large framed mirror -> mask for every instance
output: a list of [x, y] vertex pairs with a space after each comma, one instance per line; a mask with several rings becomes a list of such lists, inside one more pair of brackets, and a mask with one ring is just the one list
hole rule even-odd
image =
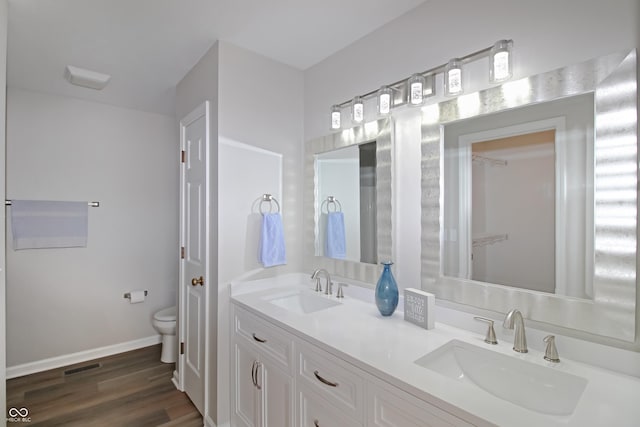
[[422, 287], [444, 300], [502, 313], [518, 307], [528, 319], [629, 342], [635, 341], [636, 307], [638, 142], [637, 137], [637, 59], [635, 51], [615, 54], [516, 81], [425, 107], [422, 118]]
[[385, 118], [306, 142], [305, 154], [305, 200], [304, 205], [306, 258], [309, 268], [324, 268], [336, 275], [365, 282], [375, 282], [380, 274], [379, 262], [392, 258], [392, 146], [393, 125], [391, 118]]

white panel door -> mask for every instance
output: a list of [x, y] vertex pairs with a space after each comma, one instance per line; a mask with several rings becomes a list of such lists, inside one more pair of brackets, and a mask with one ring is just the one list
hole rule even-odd
[[183, 250], [181, 266], [181, 329], [184, 346], [184, 354], [180, 356], [184, 390], [200, 412], [204, 414], [205, 375], [206, 323], [209, 270], [208, 266], [209, 254], [209, 226], [208, 205], [209, 159], [208, 155], [209, 143], [208, 102], [203, 104], [181, 121], [182, 166], [181, 181], [181, 238]]

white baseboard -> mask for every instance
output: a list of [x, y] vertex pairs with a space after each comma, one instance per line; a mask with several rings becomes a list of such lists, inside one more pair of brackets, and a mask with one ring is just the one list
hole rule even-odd
[[183, 389], [181, 382], [180, 384], [180, 379], [179, 374], [177, 370], [174, 370], [173, 372], [172, 381], [174, 385], [179, 391], [184, 392], [184, 387]]
[[223, 424], [219, 426], [216, 426], [215, 422], [208, 416], [204, 418], [204, 427], [230, 427], [230, 424], [228, 423]]
[[14, 366], [7, 367], [6, 372], [6, 378], [9, 379], [57, 368], [87, 361], [133, 350], [157, 344], [161, 342], [161, 335], [152, 336], [136, 340], [98, 348], [79, 352]]

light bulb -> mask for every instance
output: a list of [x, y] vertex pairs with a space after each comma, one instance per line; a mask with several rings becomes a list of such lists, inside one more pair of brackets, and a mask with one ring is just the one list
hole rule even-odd
[[445, 94], [449, 96], [461, 94], [463, 92], [462, 71], [462, 63], [460, 59], [456, 58], [450, 60], [445, 69], [444, 77], [445, 79]]
[[381, 116], [385, 116], [390, 115], [393, 101], [393, 94], [392, 89], [386, 86], [382, 86], [377, 93], [378, 104], [377, 105], [378, 114]]
[[510, 79], [512, 75], [512, 41], [508, 40], [500, 40], [494, 44], [490, 52], [490, 82], [495, 83], [504, 81]]
[[352, 102], [352, 118], [353, 122], [358, 123], [362, 123], [364, 119], [364, 104], [362, 98], [359, 96], [355, 96]]
[[341, 125], [341, 110], [339, 106], [337, 105], [333, 105], [331, 109], [331, 129], [334, 130], [340, 129]]
[[424, 92], [425, 80], [423, 76], [419, 74], [413, 74], [408, 80], [408, 100], [409, 104], [415, 106], [423, 104], [424, 100]]

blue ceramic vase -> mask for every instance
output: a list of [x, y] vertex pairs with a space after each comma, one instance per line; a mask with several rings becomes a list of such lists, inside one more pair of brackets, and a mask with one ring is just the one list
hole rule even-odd
[[393, 263], [391, 261], [382, 263], [384, 267], [380, 278], [377, 283], [375, 291], [375, 299], [377, 307], [382, 315], [383, 316], [388, 316], [392, 315], [398, 305], [399, 293], [397, 285], [390, 268]]

